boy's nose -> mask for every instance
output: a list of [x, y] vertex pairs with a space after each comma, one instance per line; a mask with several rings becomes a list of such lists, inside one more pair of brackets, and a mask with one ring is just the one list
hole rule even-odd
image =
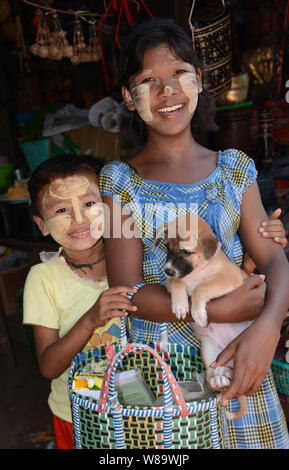
[[79, 202], [80, 201], [73, 201], [74, 218], [76, 222], [76, 223], [81, 224], [83, 223], [86, 217], [84, 210], [84, 208], [82, 208]]

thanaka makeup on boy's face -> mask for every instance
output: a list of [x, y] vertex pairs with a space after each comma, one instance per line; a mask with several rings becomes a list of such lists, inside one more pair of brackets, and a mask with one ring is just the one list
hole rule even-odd
[[[47, 207], [48, 217], [44, 220], [45, 224], [44, 230], [46, 235], [50, 233], [57, 242], [63, 244], [69, 231], [75, 222], [80, 225], [86, 224], [93, 238], [100, 238], [104, 230], [103, 215], [102, 211], [99, 206], [102, 208], [101, 198], [98, 187], [95, 183], [83, 176], [75, 176], [62, 179], [61, 178], [53, 182], [49, 187], [47, 192], [43, 195], [42, 202], [43, 207]], [[85, 201], [94, 203], [91, 207], [83, 207]], [[68, 213], [66, 212], [72, 205], [72, 211]], [[63, 208], [64, 212], [55, 213]]]

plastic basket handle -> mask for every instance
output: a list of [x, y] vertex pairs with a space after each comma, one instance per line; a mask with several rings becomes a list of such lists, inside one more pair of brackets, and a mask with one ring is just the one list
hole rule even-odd
[[[189, 17], [189, 21], [188, 19], [189, 25], [192, 30], [196, 28], [192, 25], [191, 20], [193, 11], [195, 4], [195, 0], [193, 0], [192, 3], [190, 12]], [[222, 3], [225, 8], [226, 4], [225, 6], [225, 0], [222, 0]]]
[[[167, 342], [168, 344], [167, 324], [163, 322], [164, 323], [160, 323], [160, 346], [162, 351], [168, 351], [168, 347]], [[121, 317], [121, 324], [120, 341], [121, 345], [123, 348], [128, 344], [127, 335], [126, 321], [126, 317]]]
[[115, 400], [115, 408], [119, 410], [120, 406], [115, 388], [114, 379], [115, 372], [117, 367], [122, 360], [128, 353], [132, 352], [140, 354], [144, 351], [151, 353], [154, 356], [161, 367], [168, 383], [168, 387], [164, 386], [165, 406], [172, 407], [172, 393], [179, 409], [180, 417], [188, 416], [189, 412], [181, 391], [177, 382], [168, 365], [163, 360], [156, 351], [147, 345], [134, 343], [127, 344], [127, 345], [114, 356], [105, 374], [98, 403], [98, 412], [105, 413], [108, 401]]

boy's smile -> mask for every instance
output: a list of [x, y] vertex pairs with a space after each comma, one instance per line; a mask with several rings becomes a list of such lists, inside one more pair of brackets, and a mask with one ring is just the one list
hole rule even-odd
[[91, 248], [102, 235], [104, 230], [103, 211], [102, 201], [96, 178], [89, 174], [82, 175], [78, 174], [69, 177], [56, 179], [50, 184], [46, 186], [40, 195], [41, 208], [43, 219], [38, 218], [41, 222], [39, 227], [44, 235], [51, 234], [52, 238], [64, 248], [77, 251]]

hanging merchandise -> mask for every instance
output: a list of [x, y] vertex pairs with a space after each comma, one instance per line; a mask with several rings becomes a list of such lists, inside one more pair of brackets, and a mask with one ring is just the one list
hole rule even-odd
[[49, 54], [50, 42], [50, 31], [46, 19], [46, 17], [40, 9], [38, 12], [38, 26], [36, 34], [36, 42], [31, 45], [30, 49], [32, 54], [43, 58], [48, 58]]
[[[69, 58], [73, 64], [77, 65], [84, 62], [96, 62], [102, 59], [106, 85], [109, 89], [109, 82], [105, 59], [101, 27], [105, 24], [109, 17], [109, 28], [114, 27], [113, 33], [115, 42], [120, 50], [119, 32], [121, 20], [124, 12], [129, 27], [134, 25], [133, 13], [129, 10], [132, 2], [136, 7], [136, 14], [137, 16], [142, 6], [148, 15], [152, 18], [153, 16], [143, 0], [111, 0], [108, 5], [104, 2], [105, 12], [102, 14], [92, 11], [80, 10], [76, 11], [70, 10], [62, 10], [43, 5], [27, 0], [23, 0], [23, 2], [37, 8], [39, 19], [36, 13], [36, 41], [31, 47], [31, 54], [44, 58], [55, 60], [60, 60], [63, 58]], [[75, 16], [73, 39], [73, 45], [70, 45], [66, 38], [66, 32], [62, 28], [57, 13], [71, 15]], [[83, 22], [87, 23], [88, 27], [88, 43], [85, 42], [86, 33], [83, 29]], [[52, 14], [52, 26], [47, 20], [47, 16]], [[42, 11], [46, 11], [45, 15]]]
[[280, 53], [279, 49], [273, 46], [264, 46], [251, 50], [247, 51], [243, 56], [242, 63], [242, 71], [247, 72], [253, 85], [263, 85], [271, 82], [275, 78], [279, 77], [281, 66], [281, 62]]
[[87, 56], [88, 56], [88, 60], [92, 62], [96, 62], [101, 59], [101, 51], [96, 28], [96, 23], [94, 22], [89, 24], [89, 38]]
[[60, 60], [64, 57], [71, 58], [73, 53], [73, 49], [71, 45], [67, 42], [66, 36], [67, 32], [63, 30], [57, 13], [53, 11], [52, 15], [53, 27], [53, 31], [51, 37], [50, 53], [50, 57], [55, 60]]
[[200, 61], [203, 79], [203, 86], [211, 95], [216, 96], [223, 92], [231, 88], [232, 68], [231, 23], [229, 14], [224, 0], [217, 1], [211, 0], [204, 2], [199, 2], [198, 8], [195, 10], [195, 0], [193, 0], [189, 17], [189, 23], [192, 35], [193, 49]]
[[71, 62], [74, 64], [78, 64], [82, 62], [86, 61], [85, 51], [86, 49], [86, 45], [84, 37], [84, 34], [81, 22], [79, 17], [76, 16], [75, 19], [74, 27], [73, 42], [73, 54], [71, 58]]

